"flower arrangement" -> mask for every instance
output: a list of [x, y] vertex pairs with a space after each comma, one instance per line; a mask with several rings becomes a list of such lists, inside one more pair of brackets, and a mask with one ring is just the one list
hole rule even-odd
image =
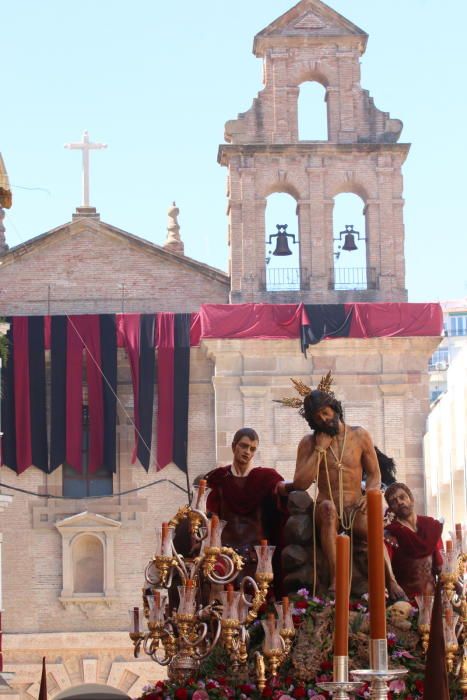
[[[278, 676], [269, 681], [261, 695], [253, 682], [234, 682], [227, 676], [227, 667], [220, 656], [212, 660], [202, 669], [202, 679], [190, 679], [183, 688], [168, 681], [159, 681], [153, 685], [146, 686], [140, 700], [259, 700], [264, 697], [273, 700], [298, 700], [312, 698], [316, 700], [329, 700], [329, 694], [319, 688], [319, 683], [332, 680], [332, 640], [334, 600], [310, 596], [308, 589], [299, 589], [293, 599], [293, 617], [297, 630], [297, 641], [290, 659], [283, 665]], [[418, 609], [412, 608], [408, 617], [410, 624], [401, 629], [393, 624], [393, 619], [388, 614], [387, 635], [390, 666], [407, 668], [407, 674], [401, 679], [393, 680], [389, 686], [388, 700], [423, 700], [425, 660], [422, 652], [417, 625]], [[368, 667], [368, 603], [365, 597], [350, 602], [349, 669]], [[456, 683], [456, 679], [451, 676], [450, 700], [460, 700], [463, 696]], [[357, 698], [365, 699], [370, 697], [370, 689], [366, 683], [356, 694]], [[260, 646], [260, 626], [258, 622], [256, 645]]]

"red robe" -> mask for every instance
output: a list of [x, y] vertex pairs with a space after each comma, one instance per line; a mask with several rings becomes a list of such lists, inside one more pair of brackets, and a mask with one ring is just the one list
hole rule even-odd
[[207, 501], [207, 510], [217, 514], [220, 518], [227, 521], [222, 537], [222, 543], [226, 546], [231, 546], [248, 559], [255, 556], [253, 546], [260, 544], [261, 539], [267, 539], [270, 544], [276, 546], [273, 562], [276, 584], [280, 579], [280, 540], [285, 511], [281, 506], [280, 499], [276, 494], [276, 485], [284, 479], [275, 469], [260, 467], [253, 468], [246, 477], [234, 476], [230, 465], [215, 469], [206, 476], [207, 486], [211, 489]]
[[386, 530], [397, 542], [397, 548], [387, 544], [391, 560], [393, 571], [397, 581], [409, 596], [423, 593], [425, 586], [420, 573], [423, 569], [418, 565], [413, 564], [415, 560], [429, 559], [429, 565], [426, 574], [430, 578], [433, 586], [432, 570], [441, 566], [443, 560], [441, 555], [442, 543], [441, 536], [443, 525], [439, 521], [427, 516], [418, 515], [416, 523], [417, 531], [415, 532], [408, 527], [396, 520], [386, 526]]

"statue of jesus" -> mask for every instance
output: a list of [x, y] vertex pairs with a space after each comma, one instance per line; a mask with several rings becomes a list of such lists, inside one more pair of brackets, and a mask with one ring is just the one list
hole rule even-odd
[[[299, 382], [294, 383], [303, 397], [303, 404], [300, 412], [314, 432], [304, 436], [298, 446], [295, 473], [293, 483], [294, 488], [305, 490], [313, 483], [317, 483], [318, 493], [315, 505], [315, 522], [322, 549], [328, 563], [330, 575], [330, 591], [335, 589], [336, 561], [336, 533], [345, 532], [357, 540], [367, 542], [366, 496], [362, 491], [362, 474], [366, 473], [366, 491], [381, 488], [381, 474], [372, 438], [366, 429], [358, 426], [350, 426], [345, 423], [342, 406], [331, 390], [332, 379], [330, 373], [320, 383], [317, 390], [312, 390]], [[395, 579], [388, 556], [386, 562], [386, 582], [391, 598], [406, 598], [405, 594]]]

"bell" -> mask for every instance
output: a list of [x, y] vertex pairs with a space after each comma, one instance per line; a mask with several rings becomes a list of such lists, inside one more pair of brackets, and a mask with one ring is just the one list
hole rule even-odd
[[276, 246], [273, 255], [276, 256], [285, 256], [292, 255], [292, 252], [289, 247], [287, 237], [292, 234], [286, 234], [287, 225], [276, 225], [278, 233], [273, 236], [275, 237], [277, 236]]
[[274, 256], [285, 256], [292, 255], [292, 251], [290, 249], [288, 244], [287, 235], [283, 232], [279, 232], [277, 236], [276, 247], [273, 253]]
[[347, 251], [353, 251], [358, 249], [355, 243], [355, 239], [353, 233], [349, 232], [345, 234], [344, 246], [343, 244], [342, 249], [342, 250]]

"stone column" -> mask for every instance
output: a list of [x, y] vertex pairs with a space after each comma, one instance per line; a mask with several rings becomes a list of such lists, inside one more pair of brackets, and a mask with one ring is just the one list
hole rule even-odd
[[379, 287], [381, 271], [381, 238], [380, 215], [380, 204], [378, 199], [368, 199], [364, 208], [365, 222], [365, 230], [367, 257], [367, 264], [369, 268], [374, 268], [377, 287]]
[[[324, 195], [324, 172], [323, 161], [321, 157], [312, 157], [306, 171], [308, 176], [309, 194], [309, 209], [311, 252], [311, 288], [313, 293], [323, 294], [327, 293], [328, 279], [328, 274], [326, 262], [326, 238], [328, 234], [326, 223], [326, 209]], [[323, 301], [321, 297], [316, 297], [316, 303]]]

